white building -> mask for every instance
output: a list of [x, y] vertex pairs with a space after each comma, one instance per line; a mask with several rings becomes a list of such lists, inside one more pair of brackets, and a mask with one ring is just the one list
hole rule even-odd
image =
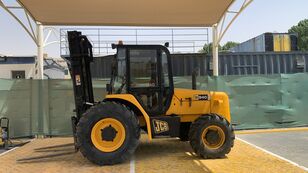
[[36, 57], [34, 56], [16, 57], [18, 56], [0, 56], [0, 78], [5, 79], [32, 79], [35, 73], [35, 61]]
[[[36, 65], [36, 57], [34, 56], [26, 56], [22, 57], [16, 56], [0, 56], [0, 79], [31, 79], [35, 77], [36, 71], [35, 67]], [[66, 62], [63, 59], [59, 58], [44, 58], [44, 79], [70, 79], [70, 76]]]

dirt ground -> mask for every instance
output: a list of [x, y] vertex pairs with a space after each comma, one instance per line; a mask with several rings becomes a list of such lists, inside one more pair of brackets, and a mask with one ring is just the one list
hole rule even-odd
[[[221, 173], [228, 172], [244, 173], [263, 172], [305, 172], [304, 170], [276, 157], [259, 150], [252, 146], [239, 140], [235, 140], [235, 145], [230, 154], [226, 157], [222, 159], [216, 159], [206, 160], [196, 156], [192, 151], [188, 142], [182, 142], [177, 139], [156, 139], [151, 142], [147, 140], [146, 135], [142, 135], [140, 144], [133, 158], [124, 163], [112, 166], [98, 166], [91, 163], [82, 156], [79, 152], [75, 153], [72, 143], [73, 139], [69, 137], [63, 138], [54, 138], [36, 139], [22, 147], [14, 149], [8, 153], [0, 156], [0, 173], [18, 173], [22, 172], [37, 173], [77, 173], [89, 172], [94, 173], [153, 173], [168, 173], [172, 172], [181, 173], [217, 172]], [[17, 159], [41, 156], [46, 156], [49, 155], [54, 155], [54, 157], [44, 158], [27, 161], [17, 161]], [[57, 145], [64, 145], [59, 147], [40, 149], [38, 148], [54, 146]]]

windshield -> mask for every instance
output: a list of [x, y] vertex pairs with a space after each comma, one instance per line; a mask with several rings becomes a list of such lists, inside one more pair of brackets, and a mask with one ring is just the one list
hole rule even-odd
[[[165, 51], [159, 47], [149, 47], [133, 46], [126, 48], [128, 47], [118, 47], [116, 56], [112, 68], [112, 75], [110, 83], [110, 91], [112, 88], [112, 93], [116, 94], [120, 94], [127, 93], [127, 89], [134, 88], [138, 89], [142, 88], [155, 87], [169, 87], [170, 85], [168, 61], [167, 55]], [[129, 65], [129, 69], [127, 69], [127, 65]], [[126, 85], [129, 84], [129, 86]]]
[[157, 50], [155, 49], [144, 50], [140, 49], [130, 49], [129, 53], [130, 75], [130, 86], [131, 88], [154, 87], [158, 87], [158, 71], [157, 66], [158, 68], [157, 61]]

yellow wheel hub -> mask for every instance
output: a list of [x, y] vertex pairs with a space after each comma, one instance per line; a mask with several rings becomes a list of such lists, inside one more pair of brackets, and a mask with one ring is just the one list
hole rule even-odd
[[[120, 148], [124, 142], [125, 138], [125, 129], [121, 122], [116, 119], [112, 118], [106, 118], [97, 122], [93, 127], [91, 131], [91, 140], [94, 146], [98, 149], [103, 152], [113, 152]], [[109, 134], [107, 138], [106, 136], [107, 132]]]
[[225, 141], [225, 134], [221, 127], [214, 125], [213, 125], [206, 127], [203, 131], [201, 137], [202, 137], [202, 141], [204, 145], [210, 149], [217, 149], [223, 146], [223, 145]]

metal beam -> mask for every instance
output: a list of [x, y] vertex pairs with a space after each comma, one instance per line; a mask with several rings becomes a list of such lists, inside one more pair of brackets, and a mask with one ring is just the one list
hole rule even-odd
[[48, 26], [43, 28], [45, 29], [43, 30], [48, 31], [46, 37], [45, 35], [44, 43], [44, 47], [49, 46], [49, 45], [57, 43], [60, 44], [60, 41], [59, 40], [49, 41], [48, 43], [48, 39], [49, 40], [51, 35], [54, 34], [55, 37], [60, 38], [60, 31], [59, 31], [54, 27], [52, 27]]
[[[218, 24], [222, 26], [220, 27], [225, 29], [223, 30], [222, 28], [221, 31], [217, 34], [219, 35], [218, 40], [218, 42], [220, 42], [224, 36], [225, 34], [234, 22], [243, 11], [254, 1], [252, 0], [244, 0], [241, 6], [238, 10], [234, 11], [229, 10], [225, 13], [223, 17]], [[228, 15], [229, 15], [232, 14], [234, 15], [227, 25], [225, 27], [225, 20]]]
[[[23, 23], [21, 19], [17, 18], [19, 17], [15, 15], [11, 9], [19, 9], [23, 10], [23, 8], [21, 7], [17, 8], [17, 6], [11, 7], [13, 6], [7, 6], [1, 1], [3, 0], [0, 0], [0, 6], [15, 19], [22, 27], [28, 34], [35, 43], [37, 44], [36, 36], [35, 36], [34, 32], [31, 32], [32, 25], [30, 21], [29, 23], [30, 29]], [[25, 14], [27, 14], [27, 13], [25, 10]], [[28, 16], [26, 15], [27, 17], [28, 19]]]

